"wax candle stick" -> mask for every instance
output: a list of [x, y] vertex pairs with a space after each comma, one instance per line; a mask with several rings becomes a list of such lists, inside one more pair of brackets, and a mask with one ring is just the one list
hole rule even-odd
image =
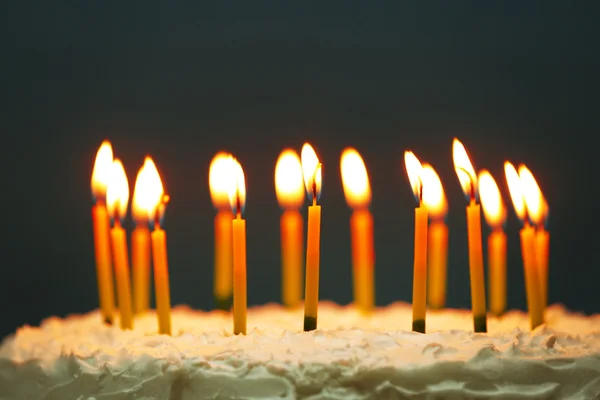
[[241, 217], [245, 206], [246, 198], [246, 190], [244, 173], [240, 164], [236, 160], [236, 167], [234, 173], [234, 183], [230, 190], [229, 195], [231, 206], [236, 216], [232, 222], [233, 242], [233, 330], [234, 334], [246, 334], [247, 322], [247, 293], [246, 250], [246, 221]]
[[132, 251], [133, 301], [133, 310], [134, 314], [139, 314], [147, 311], [150, 307], [150, 275], [151, 253], [151, 240], [149, 226], [148, 227], [152, 205], [146, 203], [149, 197], [145, 194], [149, 189], [146, 169], [148, 163], [153, 163], [149, 157], [146, 157], [144, 164], [140, 169], [137, 176], [134, 191], [132, 203], [132, 213], [136, 226], [131, 235]]
[[122, 164], [120, 160], [114, 159], [112, 166], [110, 180], [107, 189], [107, 205], [109, 214], [114, 222], [111, 232], [111, 237], [113, 260], [117, 286], [117, 291], [120, 314], [121, 329], [133, 329], [133, 313], [132, 308], [129, 265], [125, 230], [121, 227], [121, 221], [125, 216], [127, 211], [129, 196], [129, 190], [127, 178]]
[[466, 209], [467, 219], [469, 259], [470, 280], [472, 309], [475, 332], [487, 332], [487, 316], [484, 277], [481, 226], [481, 211], [480, 206], [477, 202], [477, 176], [472, 164], [464, 147], [460, 141], [455, 138], [453, 144], [453, 157], [455, 169], [464, 193], [469, 199], [469, 204]]
[[321, 193], [322, 179], [321, 164], [314, 150], [310, 144], [305, 143], [302, 149], [301, 155], [301, 159], [304, 181], [309, 199], [313, 203], [308, 208], [307, 248], [306, 253], [305, 303], [304, 322], [304, 331], [309, 331], [317, 329], [320, 256], [320, 232], [321, 206], [317, 202]]
[[506, 217], [506, 210], [503, 204], [498, 187], [494, 179], [488, 171], [484, 170], [479, 173], [479, 190], [484, 216], [492, 231], [488, 237], [488, 268], [490, 307], [490, 311], [498, 316], [502, 315], [506, 309], [506, 293], [507, 289], [506, 266], [506, 236], [504, 232], [503, 227]]
[[158, 330], [159, 334], [171, 335], [171, 311], [170, 290], [167, 249], [167, 235], [165, 230], [161, 227], [166, 207], [171, 197], [165, 194], [163, 185], [158, 171], [154, 163], [151, 159], [147, 158], [144, 169], [144, 183], [143, 202], [148, 212], [149, 222], [153, 225], [151, 235], [151, 240], [152, 258], [154, 269], [154, 279], [156, 310], [158, 322]]
[[276, 194], [279, 204], [284, 210], [280, 220], [281, 242], [282, 302], [286, 307], [294, 307], [300, 304], [302, 296], [303, 241], [303, 222], [301, 214], [298, 210], [305, 200], [301, 161], [297, 153], [290, 149], [284, 149], [280, 155], [275, 168], [275, 182]]
[[547, 296], [548, 292], [548, 264], [549, 242], [549, 234], [545, 229], [548, 213], [548, 205], [535, 178], [529, 169], [523, 165], [519, 165], [519, 176], [522, 183], [524, 200], [526, 205], [528, 215], [532, 223], [535, 227], [534, 243], [535, 253], [535, 258], [540, 286], [541, 307], [545, 310], [547, 306], [548, 302]]
[[214, 284], [213, 289], [215, 305], [217, 309], [229, 311], [232, 305], [233, 285], [232, 221], [234, 217], [229, 204], [229, 192], [232, 182], [235, 163], [232, 155], [228, 153], [218, 152], [212, 160], [209, 171], [209, 186], [213, 205], [218, 210], [214, 222]]
[[446, 297], [447, 274], [448, 236], [448, 228], [445, 222], [445, 219], [448, 207], [441, 180], [433, 168], [429, 164], [424, 164], [421, 173], [423, 180], [428, 182], [427, 189], [423, 193], [423, 205], [427, 208], [430, 222], [428, 228], [427, 261], [428, 265], [427, 280], [427, 301], [430, 306], [435, 309], [439, 309], [445, 307]]
[[425, 333], [426, 329], [426, 310], [427, 272], [428, 210], [423, 204], [423, 196], [425, 184], [423, 181], [423, 167], [415, 155], [410, 151], [405, 151], [405, 165], [408, 177], [414, 194], [420, 205], [415, 208], [415, 222], [413, 280], [412, 315], [412, 330], [416, 332]]
[[523, 223], [523, 227], [520, 231], [521, 247], [523, 264], [524, 268], [528, 310], [530, 317], [531, 330], [544, 323], [544, 310], [540, 293], [540, 281], [538, 275], [535, 247], [535, 233], [534, 228], [530, 225], [529, 220], [527, 207], [524, 198], [524, 186], [521, 178], [512, 164], [507, 161], [504, 166], [506, 178], [515, 212], [517, 216]]
[[95, 252], [96, 270], [100, 309], [103, 321], [108, 324], [112, 324], [115, 304], [109, 233], [110, 227], [110, 222], [106, 206], [106, 188], [109, 180], [113, 159], [112, 147], [108, 141], [104, 141], [97, 152], [91, 180], [91, 185], [92, 193], [95, 203], [92, 210]]
[[364, 314], [371, 313], [375, 303], [374, 286], [374, 264], [375, 260], [374, 253], [373, 222], [373, 217], [368, 208], [371, 201], [371, 192], [368, 174], [363, 160], [359, 153], [353, 148], [348, 148], [343, 151], [340, 161], [340, 167], [345, 197], [349, 207], [353, 210], [350, 221], [354, 299], [356, 307]]

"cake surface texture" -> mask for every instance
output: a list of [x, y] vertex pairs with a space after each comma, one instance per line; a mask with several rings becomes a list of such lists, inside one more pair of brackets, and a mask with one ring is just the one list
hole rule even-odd
[[276, 304], [250, 308], [248, 312], [248, 336], [232, 336], [232, 319], [229, 313], [195, 311], [183, 306], [175, 307], [172, 314], [173, 336], [158, 335], [156, 315], [151, 311], [137, 318], [133, 331], [122, 331], [117, 326], [104, 326], [97, 311], [65, 318], [49, 317], [38, 327], [23, 326], [0, 345], [0, 399], [95, 400], [312, 399], [600, 399], [600, 315], [587, 316], [570, 312], [560, 305], [550, 306], [546, 314], [547, 324], [530, 331], [527, 313], [512, 310], [500, 318], [488, 317], [488, 334], [472, 333], [472, 314], [466, 310], [427, 311], [427, 334], [411, 333], [411, 306], [402, 302], [378, 309], [369, 317], [361, 316], [354, 307], [322, 302], [319, 308], [318, 331], [302, 333], [303, 309], [288, 310]]

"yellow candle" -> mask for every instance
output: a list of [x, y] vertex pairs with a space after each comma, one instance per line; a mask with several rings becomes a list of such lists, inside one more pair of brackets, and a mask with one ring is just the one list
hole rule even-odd
[[150, 238], [150, 232], [147, 224], [138, 224], [132, 233], [132, 257], [133, 279], [133, 306], [134, 314], [139, 314], [147, 311], [150, 307], [150, 261], [151, 257]]
[[113, 156], [111, 145], [108, 141], [104, 141], [100, 147], [97, 154], [93, 170], [91, 182], [92, 193], [96, 203], [92, 208], [93, 227], [94, 235], [95, 255], [99, 301], [102, 318], [105, 323], [112, 324], [115, 304], [109, 234], [110, 226], [109, 218], [105, 204], [106, 188], [109, 179]]
[[427, 208], [430, 220], [431, 221], [428, 229], [427, 260], [428, 265], [427, 280], [427, 292], [428, 304], [435, 309], [439, 309], [445, 307], [446, 297], [447, 272], [448, 236], [448, 228], [444, 220], [445, 219], [448, 207], [444, 191], [439, 177], [431, 165], [424, 164], [421, 172], [422, 180], [427, 182], [427, 188], [423, 192], [423, 205]]
[[296, 210], [287, 210], [283, 212], [280, 220], [281, 238], [282, 274], [282, 301], [285, 306], [290, 307], [298, 306], [301, 302], [302, 298], [302, 291], [301, 291], [303, 279], [302, 273], [303, 251], [303, 221], [300, 212]]
[[235, 163], [233, 156], [229, 153], [219, 152], [214, 156], [209, 169], [209, 187], [213, 204], [218, 211], [214, 221], [214, 279], [213, 290], [215, 305], [217, 309], [229, 311], [232, 305], [233, 285], [232, 221], [234, 217], [230, 207], [229, 198], [229, 191], [232, 185], [233, 174]]
[[133, 290], [133, 309], [134, 315], [142, 313], [146, 311], [150, 308], [150, 275], [151, 253], [151, 240], [149, 226], [150, 215], [155, 205], [147, 203], [151, 197], [147, 195], [148, 191], [152, 190], [151, 183], [148, 179], [148, 168], [153, 168], [153, 160], [149, 157], [145, 157], [144, 164], [140, 169], [137, 176], [132, 201], [132, 213], [133, 217], [136, 222], [136, 227], [133, 231], [131, 237], [132, 248]]
[[322, 182], [321, 171], [321, 164], [314, 150], [310, 144], [305, 143], [302, 149], [301, 158], [304, 180], [309, 199], [312, 201], [312, 205], [308, 207], [308, 218], [307, 239], [306, 262], [305, 295], [304, 331], [310, 331], [317, 329], [318, 309], [319, 276], [320, 258], [320, 232], [321, 206], [316, 203], [320, 195]]
[[375, 302], [374, 287], [374, 259], [373, 217], [368, 208], [371, 201], [371, 192], [368, 174], [363, 160], [359, 153], [353, 148], [347, 148], [342, 153], [340, 164], [344, 193], [348, 204], [353, 210], [350, 221], [354, 301], [359, 310], [365, 315], [372, 311]]
[[502, 315], [506, 309], [506, 289], [507, 285], [506, 278], [506, 236], [503, 230], [503, 225], [506, 218], [506, 210], [502, 201], [499, 189], [492, 175], [487, 170], [482, 170], [479, 175], [479, 192], [481, 199], [481, 203], [487, 224], [491, 227], [492, 231], [488, 238], [488, 270], [490, 305], [490, 311], [498, 316]]
[[501, 316], [506, 311], [506, 294], [507, 288], [506, 265], [506, 235], [502, 229], [496, 228], [488, 237], [488, 261], [489, 283], [490, 307], [490, 311], [497, 316]]
[[167, 248], [167, 239], [166, 232], [161, 226], [166, 206], [170, 198], [164, 192], [164, 188], [158, 171], [152, 159], [147, 156], [144, 166], [144, 179], [143, 192], [141, 195], [141, 202], [149, 219], [154, 225], [151, 234], [151, 241], [152, 257], [154, 269], [154, 279], [156, 310], [158, 322], [158, 330], [159, 334], [164, 334], [171, 335], [171, 311]]
[[528, 215], [532, 223], [536, 226], [535, 243], [535, 253], [538, 274], [541, 307], [545, 310], [548, 303], [548, 268], [549, 246], [549, 233], [545, 230], [545, 226], [549, 210], [548, 205], [531, 171], [525, 165], [519, 165], [519, 176], [521, 180], [523, 189], [523, 193]]
[[477, 189], [477, 176], [472, 164], [464, 147], [460, 141], [455, 138], [453, 144], [453, 157], [455, 169], [464, 192], [466, 196], [470, 199], [470, 203], [466, 208], [469, 257], [469, 264], [472, 308], [474, 327], [474, 332], [487, 332], [487, 317], [483, 263], [481, 223], [481, 212], [480, 205], [476, 203]]
[[538, 266], [536, 260], [535, 235], [535, 229], [529, 224], [528, 207], [526, 201], [526, 196], [530, 194], [526, 183], [511, 163], [507, 161], [504, 166], [506, 178], [508, 185], [515, 212], [524, 225], [520, 231], [521, 247], [524, 270], [528, 309], [530, 317], [531, 329], [533, 329], [544, 322], [544, 309], [542, 305], [542, 300], [540, 292], [540, 280], [538, 276]]
[[154, 272], [154, 278], [157, 316], [158, 320], [158, 327], [159, 334], [171, 335], [171, 315], [170, 292], [167, 251], [166, 244], [166, 232], [162, 229], [157, 221], [151, 235]]
[[236, 167], [234, 173], [234, 181], [229, 193], [230, 203], [237, 217], [232, 221], [233, 243], [233, 331], [235, 335], [240, 334], [246, 334], [247, 324], [247, 293], [246, 250], [246, 221], [241, 217], [245, 206], [246, 194], [245, 177], [241, 166], [236, 160]]
[[538, 271], [540, 282], [540, 287], [542, 307], [546, 308], [548, 304], [548, 278], [549, 256], [549, 248], [550, 234], [543, 226], [539, 226], [536, 231], [536, 260], [538, 264]]
[[214, 247], [215, 251], [214, 258], [214, 296], [216, 308], [222, 310], [229, 311], [232, 305], [233, 287], [232, 275], [233, 271], [232, 227], [233, 213], [229, 210], [219, 210], [215, 216], [214, 227], [214, 234], [215, 240]]
[[424, 190], [427, 184], [423, 179], [426, 178], [423, 174], [423, 168], [420, 162], [414, 154], [410, 151], [405, 151], [405, 165], [408, 177], [414, 194], [419, 203], [419, 207], [415, 207], [415, 226], [414, 249], [412, 313], [412, 330], [416, 332], [425, 333], [426, 329], [427, 274], [428, 211], [423, 205]]
[[121, 227], [121, 219], [126, 215], [129, 197], [129, 191], [127, 178], [122, 164], [120, 160], [114, 159], [110, 179], [107, 189], [107, 202], [108, 212], [114, 221], [114, 225], [111, 231], [112, 251], [117, 287], [117, 291], [120, 314], [121, 329], [133, 329], [133, 316], [131, 296], [129, 265], [125, 230]]
[[294, 307], [300, 305], [302, 298], [302, 294], [303, 242], [303, 222], [301, 214], [298, 210], [304, 201], [305, 193], [300, 158], [294, 150], [284, 149], [280, 155], [275, 168], [275, 184], [277, 199], [280, 206], [284, 209], [280, 221], [281, 245], [282, 303], [288, 307]]

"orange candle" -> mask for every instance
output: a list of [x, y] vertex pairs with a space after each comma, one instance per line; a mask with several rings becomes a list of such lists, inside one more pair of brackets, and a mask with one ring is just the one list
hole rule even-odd
[[233, 174], [235, 163], [233, 156], [227, 153], [220, 152], [215, 155], [210, 165], [209, 174], [209, 186], [213, 205], [218, 210], [214, 223], [214, 281], [213, 290], [216, 308], [227, 311], [231, 310], [233, 291], [233, 269], [232, 228], [233, 213], [231, 211], [229, 200], [229, 191], [232, 185]]
[[246, 194], [245, 177], [241, 166], [236, 160], [236, 166], [234, 174], [234, 183], [230, 191], [230, 202], [236, 216], [232, 222], [233, 242], [233, 330], [235, 335], [240, 334], [246, 334], [247, 324], [247, 298], [246, 243], [246, 221], [241, 217], [245, 206]]
[[95, 203], [92, 209], [95, 255], [99, 301], [101, 314], [104, 322], [112, 325], [115, 303], [109, 233], [110, 227], [110, 223], [108, 214], [105, 203], [106, 199], [106, 188], [109, 180], [113, 157], [112, 147], [108, 141], [104, 141], [97, 152], [91, 180], [91, 185], [92, 193]]
[[502, 315], [506, 309], [506, 293], [507, 289], [506, 266], [506, 236], [504, 232], [503, 227], [506, 217], [506, 210], [502, 201], [499, 189], [492, 175], [488, 171], [484, 170], [479, 173], [479, 190], [484, 216], [492, 231], [488, 237], [488, 271], [490, 306], [490, 311], [498, 316]]
[[319, 198], [321, 193], [322, 181], [322, 169], [321, 164], [314, 150], [310, 144], [304, 143], [301, 154], [301, 161], [305, 186], [308, 194], [309, 200], [313, 203], [308, 208], [307, 246], [306, 255], [305, 304], [304, 319], [304, 331], [309, 331], [317, 329], [320, 256], [320, 234], [321, 206], [317, 204]]
[[420, 162], [414, 154], [410, 151], [405, 151], [405, 165], [407, 173], [414, 195], [419, 202], [419, 206], [415, 208], [415, 225], [414, 248], [412, 315], [412, 330], [416, 332], [425, 333], [426, 329], [426, 303], [427, 281], [427, 262], [428, 220], [428, 210], [423, 204], [423, 195], [425, 185], [422, 174], [423, 168]]
[[540, 292], [540, 280], [538, 274], [535, 246], [535, 232], [533, 227], [529, 224], [528, 209], [524, 197], [526, 188], [523, 181], [514, 167], [508, 160], [504, 165], [506, 178], [508, 185], [515, 212], [517, 216], [523, 223], [523, 227], [520, 231], [521, 247], [524, 270], [528, 309], [530, 317], [531, 330], [544, 323], [544, 309]]
[[525, 165], [519, 165], [519, 174], [523, 187], [523, 192], [529, 218], [536, 228], [534, 238], [535, 257], [540, 285], [541, 306], [545, 309], [548, 303], [548, 268], [549, 246], [549, 233], [545, 230], [545, 226], [548, 215], [548, 205], [531, 171]]
[[453, 144], [453, 158], [455, 169], [464, 193], [469, 199], [470, 204], [466, 208], [467, 218], [467, 224], [471, 297], [474, 326], [474, 332], [487, 332], [487, 316], [483, 262], [481, 223], [481, 212], [480, 205], [476, 203], [477, 193], [477, 176], [472, 164], [464, 147], [460, 141], [455, 138]]
[[147, 311], [150, 307], [150, 265], [151, 255], [149, 221], [151, 209], [152, 205], [146, 203], [149, 197], [145, 194], [149, 189], [146, 169], [148, 164], [154, 162], [148, 157], [146, 157], [144, 164], [140, 169], [137, 176], [132, 203], [132, 214], [137, 226], [133, 231], [131, 237], [132, 247], [133, 291], [133, 308], [134, 314], [139, 314]]
[[301, 303], [302, 295], [303, 242], [303, 221], [299, 209], [304, 201], [305, 193], [300, 158], [294, 150], [284, 149], [280, 155], [275, 168], [275, 186], [277, 199], [280, 206], [284, 211], [281, 216], [280, 222], [281, 242], [282, 302], [286, 307], [295, 307]]
[[428, 231], [427, 259], [428, 265], [427, 280], [428, 284], [427, 289], [427, 294], [428, 304], [435, 309], [439, 309], [445, 307], [446, 297], [447, 274], [448, 234], [448, 228], [445, 222], [445, 219], [448, 207], [441, 180], [433, 168], [429, 164], [424, 164], [421, 172], [422, 180], [427, 182], [427, 189], [423, 191], [423, 205], [427, 208], [430, 221]]
[[374, 258], [373, 217], [369, 209], [371, 198], [371, 192], [368, 174], [363, 160], [359, 153], [353, 148], [346, 148], [341, 155], [340, 166], [344, 192], [348, 206], [353, 210], [350, 222], [354, 298], [355, 304], [364, 315], [371, 312], [375, 304], [374, 283]]
[[171, 335], [171, 313], [170, 290], [168, 266], [167, 245], [167, 236], [165, 230], [161, 227], [164, 216], [166, 206], [170, 198], [165, 192], [159, 173], [153, 161], [147, 156], [144, 166], [143, 192], [141, 192], [140, 201], [147, 213], [149, 221], [153, 226], [151, 234], [151, 242], [152, 258], [154, 269], [154, 281], [156, 308], [158, 323], [158, 330], [159, 334]]
[[127, 178], [122, 164], [120, 160], [116, 159], [113, 161], [110, 179], [107, 189], [107, 204], [108, 212], [114, 222], [114, 224], [110, 232], [111, 236], [113, 259], [117, 286], [117, 291], [120, 314], [121, 329], [133, 329], [133, 317], [131, 293], [129, 264], [127, 248], [126, 234], [121, 225], [122, 219], [126, 216], [129, 198], [129, 190]]

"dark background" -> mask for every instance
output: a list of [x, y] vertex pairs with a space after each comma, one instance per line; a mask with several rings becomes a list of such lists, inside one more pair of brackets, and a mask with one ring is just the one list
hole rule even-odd
[[208, 190], [207, 168], [216, 150], [230, 150], [241, 161], [247, 177], [248, 299], [251, 304], [279, 301], [279, 214], [272, 180], [278, 153], [287, 145], [300, 149], [304, 141], [311, 141], [323, 161], [321, 298], [344, 303], [351, 301], [349, 210], [344, 200], [339, 173], [339, 152], [351, 144], [362, 153], [371, 176], [376, 234], [377, 304], [411, 300], [414, 200], [403, 167], [403, 150], [410, 149], [435, 167], [443, 180], [450, 206], [449, 306], [470, 306], [464, 199], [452, 166], [451, 141], [455, 135], [464, 142], [477, 168], [488, 168], [499, 182], [509, 213], [506, 229], [509, 240], [509, 307], [525, 308], [523, 275], [518, 238], [519, 225], [508, 196], [502, 166], [504, 159], [526, 163], [536, 176], [551, 208], [550, 300], [584, 312], [600, 312], [597, 218], [596, 136], [598, 131], [598, 7], [592, 2], [433, 2], [416, 6], [402, 2], [347, 2], [293, 6], [285, 2], [223, 2], [155, 6], [153, 2], [3, 2], [0, 14], [2, 35], [0, 128], [2, 132], [2, 194], [3, 226], [0, 272], [0, 337], [24, 323], [37, 324], [43, 317], [88, 311], [97, 306], [89, 182], [96, 150], [103, 139], [109, 138], [127, 170], [131, 187], [145, 154], [153, 155], [172, 199], [166, 218], [173, 304], [186, 303], [205, 310], [212, 307], [213, 210]]

